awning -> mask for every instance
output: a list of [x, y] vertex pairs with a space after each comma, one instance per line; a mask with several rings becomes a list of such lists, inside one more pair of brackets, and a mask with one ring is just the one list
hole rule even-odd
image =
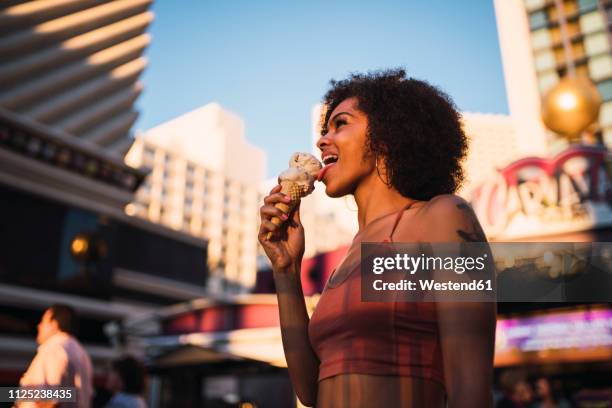
[[264, 362], [277, 367], [287, 368], [282, 345], [280, 327], [267, 328], [247, 329], [210, 333], [194, 333], [175, 336], [161, 336], [142, 339], [143, 346], [156, 356], [153, 360], [157, 366], [170, 366], [229, 361], [252, 360]]

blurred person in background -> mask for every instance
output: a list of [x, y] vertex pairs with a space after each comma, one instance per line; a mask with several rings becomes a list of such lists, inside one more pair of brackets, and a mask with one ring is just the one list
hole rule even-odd
[[562, 398], [558, 390], [554, 390], [549, 380], [544, 377], [542, 377], [536, 380], [536, 390], [539, 401], [536, 405], [537, 408], [570, 408], [571, 404], [566, 399]]
[[[496, 316], [495, 304], [482, 302], [361, 302], [360, 248], [362, 242], [445, 243], [486, 242], [486, 238], [474, 213], [467, 202], [454, 194], [463, 179], [461, 164], [467, 150], [467, 139], [461, 127], [460, 117], [450, 97], [426, 82], [409, 78], [402, 69], [355, 75], [341, 81], [333, 81], [324, 99], [325, 111], [317, 144], [325, 166], [319, 175], [329, 197], [355, 196], [359, 229], [344, 259], [329, 278], [312, 316], [308, 316], [300, 280], [300, 267], [305, 248], [304, 229], [301, 223], [298, 204], [293, 212], [285, 214], [274, 205], [288, 200], [278, 185], [271, 190], [260, 210], [261, 224], [258, 238], [271, 262], [278, 299], [283, 346], [291, 380], [297, 395], [304, 405], [321, 408], [342, 406], [361, 407], [443, 408], [486, 408], [492, 406], [493, 351]], [[271, 221], [273, 216], [288, 221], [279, 227]]]
[[45, 402], [26, 402], [18, 404], [19, 408], [34, 407], [75, 406], [79, 408], [90, 408], [93, 391], [93, 371], [90, 356], [75, 337], [77, 322], [77, 317], [73, 307], [61, 304], [55, 304], [45, 311], [37, 327], [37, 336], [36, 340], [39, 346], [36, 355], [19, 382], [21, 387], [39, 387], [43, 389], [50, 386], [69, 387], [74, 387], [76, 394], [76, 403], [67, 403], [61, 404]]
[[534, 397], [533, 388], [527, 380], [526, 374], [520, 370], [506, 370], [501, 374], [499, 382], [504, 395], [504, 397], [496, 404], [496, 408], [534, 408]]
[[114, 394], [109, 402], [104, 406], [107, 408], [148, 408], [143, 396], [146, 388], [147, 378], [146, 370], [142, 363], [130, 356], [126, 356], [112, 363], [112, 368], [107, 378], [106, 388]]

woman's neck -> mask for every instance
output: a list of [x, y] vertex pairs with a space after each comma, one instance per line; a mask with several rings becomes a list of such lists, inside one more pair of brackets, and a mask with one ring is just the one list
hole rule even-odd
[[354, 196], [358, 209], [358, 222], [360, 231], [371, 222], [381, 217], [398, 211], [410, 203], [416, 200], [402, 196], [398, 191], [385, 185], [376, 175], [371, 175], [361, 182], [354, 192]]

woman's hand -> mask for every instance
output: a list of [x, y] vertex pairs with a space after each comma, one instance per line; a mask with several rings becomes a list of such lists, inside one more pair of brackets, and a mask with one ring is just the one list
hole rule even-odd
[[[275, 207], [275, 203], [282, 202], [288, 203], [288, 196], [281, 193], [281, 186], [277, 185], [271, 190], [269, 195], [264, 200], [264, 204], [260, 209], [261, 223], [258, 236], [260, 242], [272, 264], [273, 271], [287, 272], [292, 268], [298, 270], [301, 263], [305, 248], [304, 229], [301, 223], [299, 213], [299, 203], [290, 214], [285, 214], [279, 209]], [[278, 217], [283, 221], [280, 226], [273, 224], [271, 218], [275, 216]], [[267, 238], [268, 232], [272, 232], [272, 237], [268, 240]]]

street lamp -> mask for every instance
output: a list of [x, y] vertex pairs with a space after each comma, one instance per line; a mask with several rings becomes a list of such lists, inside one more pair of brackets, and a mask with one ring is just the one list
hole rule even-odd
[[70, 244], [70, 253], [76, 260], [87, 263], [99, 260], [107, 256], [108, 250], [106, 242], [95, 233], [79, 233], [74, 236]]
[[576, 77], [566, 76], [544, 96], [542, 103], [542, 119], [544, 123], [548, 128], [572, 141], [576, 141], [580, 140], [582, 132], [590, 126], [593, 122], [597, 120], [602, 100], [600, 94], [595, 86], [587, 77], [579, 76]]

